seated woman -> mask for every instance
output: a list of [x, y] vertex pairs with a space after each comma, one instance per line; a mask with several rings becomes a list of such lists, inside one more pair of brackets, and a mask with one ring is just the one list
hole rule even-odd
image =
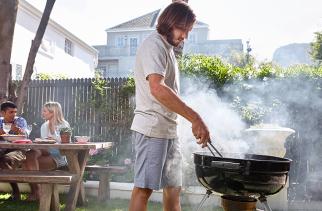
[[[41, 139], [55, 139], [59, 144], [61, 141], [59, 133], [60, 129], [66, 127], [70, 127], [69, 123], [65, 120], [62, 112], [61, 105], [57, 102], [47, 102], [43, 107], [42, 112], [42, 116], [45, 121], [41, 127]], [[66, 157], [61, 155], [58, 149], [50, 149], [46, 150], [31, 150], [26, 153], [26, 159], [24, 163], [23, 168], [27, 170], [53, 170], [67, 165]], [[31, 189], [31, 193], [26, 200], [30, 201], [39, 199], [39, 185], [35, 184], [30, 184]]]

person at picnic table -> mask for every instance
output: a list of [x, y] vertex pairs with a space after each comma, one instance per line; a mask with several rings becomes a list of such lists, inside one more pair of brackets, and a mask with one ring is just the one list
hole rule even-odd
[[[6, 101], [1, 104], [0, 130], [0, 135], [5, 135], [6, 133], [3, 127], [6, 123], [9, 125], [8, 134], [15, 135], [27, 135], [26, 131], [27, 125], [26, 120], [22, 117], [17, 116], [17, 107], [14, 103], [10, 101]], [[19, 167], [26, 158], [25, 151], [21, 150], [7, 149], [0, 149], [0, 169], [14, 169]], [[20, 192], [17, 183], [10, 183], [12, 190], [12, 194], [11, 198], [14, 200], [20, 199]]]
[[[41, 139], [52, 139], [59, 143], [62, 141], [59, 134], [60, 129], [63, 128], [70, 127], [69, 123], [65, 120], [63, 114], [61, 106], [58, 102], [48, 102], [43, 105], [42, 111], [42, 116], [45, 121], [41, 127], [40, 133]], [[31, 150], [26, 153], [26, 159], [23, 166], [25, 170], [53, 170], [67, 165], [67, 161], [66, 157], [61, 155], [58, 149], [51, 149], [47, 150]], [[27, 200], [31, 201], [39, 199], [39, 184], [30, 184], [31, 192], [28, 197]]]
[[134, 131], [133, 140], [135, 146], [134, 185], [129, 206], [129, 211], [143, 211], [147, 210], [147, 204], [153, 190], [163, 189], [163, 210], [168, 211], [181, 211], [180, 194], [182, 183], [182, 156], [177, 131], [177, 118], [178, 114], [182, 116], [191, 123], [192, 133], [198, 141], [196, 142], [205, 148], [210, 140], [210, 134], [208, 128], [199, 114], [183, 102], [179, 96], [179, 72], [177, 63], [174, 52], [174, 48], [187, 38], [196, 20], [196, 16], [188, 5], [188, 4], [182, 1], [178, 1], [170, 4], [162, 13], [158, 19], [158, 23], [156, 27], [156, 31], [147, 37], [137, 51], [136, 61], [134, 69], [134, 76], [136, 87], [136, 107], [134, 113], [134, 117], [131, 128]]

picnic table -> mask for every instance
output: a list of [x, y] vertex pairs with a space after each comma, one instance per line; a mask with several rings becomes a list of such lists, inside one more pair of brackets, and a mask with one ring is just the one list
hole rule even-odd
[[82, 180], [87, 160], [88, 160], [89, 154], [90, 149], [111, 148], [113, 144], [110, 142], [91, 142], [79, 144], [72, 143], [66, 144], [43, 144], [39, 143], [21, 144], [17, 144], [4, 141], [0, 141], [0, 149], [20, 149], [24, 150], [33, 149], [44, 149], [55, 148], [60, 150], [61, 154], [66, 156], [68, 163], [68, 168], [69, 172], [77, 176], [75, 180], [71, 183], [67, 197], [66, 207], [65, 210], [67, 211], [71, 211], [75, 210], [76, 205], [77, 201], [81, 205], [85, 203], [85, 193]]

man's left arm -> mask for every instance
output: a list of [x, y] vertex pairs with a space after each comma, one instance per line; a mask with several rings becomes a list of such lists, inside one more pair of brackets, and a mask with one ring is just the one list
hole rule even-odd
[[3, 118], [0, 118], [0, 135], [6, 134], [4, 130], [3, 129]]

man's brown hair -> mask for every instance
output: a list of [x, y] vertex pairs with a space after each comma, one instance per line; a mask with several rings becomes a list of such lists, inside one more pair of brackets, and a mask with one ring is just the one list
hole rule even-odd
[[157, 30], [161, 35], [167, 35], [172, 31], [174, 27], [185, 30], [190, 28], [194, 23], [196, 20], [196, 16], [192, 10], [188, 5], [188, 4], [182, 1], [178, 2], [175, 2], [171, 3], [168, 7], [167, 6], [158, 19]]

